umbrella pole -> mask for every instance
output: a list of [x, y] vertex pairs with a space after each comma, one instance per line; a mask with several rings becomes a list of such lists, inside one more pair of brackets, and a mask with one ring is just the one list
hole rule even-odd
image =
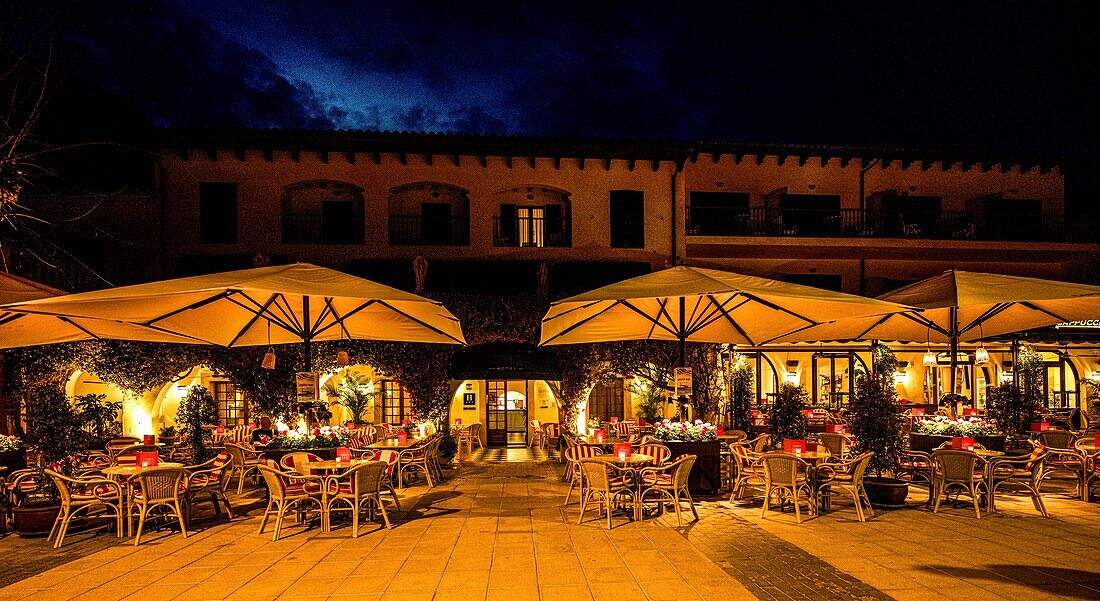
[[950, 392], [953, 396], [956, 392], [957, 362], [957, 358], [959, 339], [957, 317], [958, 307], [952, 306], [949, 312], [951, 324], [950, 327], [950, 351], [951, 355], [950, 362]]

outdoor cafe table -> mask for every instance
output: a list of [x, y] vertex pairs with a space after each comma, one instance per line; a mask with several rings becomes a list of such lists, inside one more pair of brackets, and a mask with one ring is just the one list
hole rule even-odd
[[634, 485], [633, 504], [633, 519], [640, 522], [642, 509], [641, 496], [642, 483], [638, 475], [638, 469], [652, 463], [654, 458], [649, 455], [641, 453], [634, 453], [620, 458], [618, 455], [612, 454], [599, 455], [591, 458], [598, 461], [614, 464], [622, 468], [624, 472], [628, 472]]
[[396, 465], [394, 467], [398, 476], [398, 488], [404, 488], [404, 483], [402, 469], [402, 462], [401, 453], [420, 444], [425, 439], [416, 439], [410, 436], [403, 445], [396, 437], [383, 439], [369, 445], [365, 448], [376, 450], [393, 450], [398, 451], [398, 457]]
[[345, 469], [349, 469], [359, 464], [368, 461], [363, 459], [355, 459], [348, 461], [337, 462], [334, 458], [333, 460], [315, 460], [302, 462], [300, 466], [305, 471], [310, 472], [314, 470], [319, 471], [336, 471]]
[[[132, 477], [150, 470], [161, 468], [181, 468], [185, 466], [181, 463], [173, 462], [160, 462], [155, 466], [144, 466], [133, 464], [119, 465], [115, 465], [107, 467], [102, 470], [105, 475], [119, 479], [121, 484], [125, 484], [128, 479]], [[126, 522], [127, 536], [131, 535], [131, 521], [129, 518], [129, 494], [124, 494]]]

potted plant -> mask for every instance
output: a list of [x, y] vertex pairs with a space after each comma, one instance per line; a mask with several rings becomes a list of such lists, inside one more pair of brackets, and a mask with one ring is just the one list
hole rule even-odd
[[914, 451], [929, 452], [955, 437], [973, 437], [975, 442], [982, 445], [991, 450], [1000, 451], [1005, 451], [1005, 437], [999, 432], [995, 423], [976, 417], [966, 417], [954, 420], [946, 416], [937, 415], [920, 421], [915, 424], [910, 435], [910, 450]]
[[[636, 383], [632, 386], [631, 391], [641, 397], [636, 417], [646, 420], [649, 423], [654, 423], [664, 418], [665, 407], [667, 403], [666, 394], [659, 386], [653, 385], [643, 386]], [[596, 423], [596, 429], [600, 425]]]
[[89, 435], [88, 448], [102, 448], [108, 441], [121, 433], [118, 421], [118, 417], [123, 403], [107, 401], [106, 394], [90, 394], [78, 395], [74, 398], [75, 409], [80, 420], [83, 428]]
[[158, 440], [165, 444], [174, 444], [178, 438], [178, 433], [175, 425], [166, 425], [161, 428], [158, 434]]
[[[369, 380], [353, 372], [348, 372], [338, 385], [329, 387], [330, 396], [337, 398], [331, 403], [342, 407], [351, 414], [352, 420], [356, 425], [370, 423], [363, 419], [363, 415], [374, 408], [375, 393]], [[319, 420], [322, 415], [318, 414]]]
[[207, 388], [200, 384], [196, 384], [188, 389], [187, 395], [180, 401], [177, 411], [177, 424], [184, 440], [188, 443], [192, 450], [194, 463], [199, 464], [209, 459], [212, 454], [208, 447], [212, 439], [212, 435], [210, 427], [218, 425], [218, 416], [217, 405]]
[[21, 490], [17, 497], [13, 513], [14, 529], [21, 535], [40, 535], [49, 532], [60, 509], [59, 492], [43, 471], [48, 467], [67, 474], [72, 472], [68, 460], [70, 455], [78, 450], [85, 437], [81, 429], [82, 422], [70, 401], [59, 387], [45, 386], [32, 396], [35, 402], [26, 404], [27, 427], [26, 442], [37, 456], [35, 468], [37, 472], [28, 478], [38, 483], [34, 490]]
[[905, 443], [902, 434], [903, 417], [898, 405], [894, 376], [897, 366], [897, 361], [893, 353], [884, 345], [876, 344], [872, 347], [872, 368], [870, 373], [863, 371], [857, 375], [856, 386], [849, 408], [851, 433], [855, 439], [853, 448], [854, 453], [874, 452], [868, 468], [876, 475], [864, 478], [865, 489], [872, 504], [889, 507], [903, 506], [908, 493], [908, 483], [902, 480], [885, 476], [896, 472], [904, 451]]
[[803, 412], [807, 407], [808, 396], [804, 389], [797, 385], [788, 383], [782, 383], [779, 388], [769, 417], [770, 433], [774, 444], [781, 445], [784, 439], [805, 439], [808, 427], [806, 417]]
[[671, 459], [690, 454], [696, 456], [696, 461], [689, 475], [689, 489], [694, 492], [715, 494], [720, 490], [721, 450], [722, 444], [717, 438], [717, 427], [701, 420], [690, 421], [671, 421], [666, 419], [655, 424], [651, 436], [665, 444], [671, 451]]
[[989, 415], [1006, 438], [1005, 445], [1011, 448], [1026, 447], [1026, 437], [1032, 422], [1037, 421], [1044, 396], [1042, 375], [1046, 368], [1040, 355], [1029, 347], [1024, 346], [1018, 353], [1016, 366], [1017, 374], [1016, 382], [1007, 382], [989, 389], [987, 396], [987, 407]]

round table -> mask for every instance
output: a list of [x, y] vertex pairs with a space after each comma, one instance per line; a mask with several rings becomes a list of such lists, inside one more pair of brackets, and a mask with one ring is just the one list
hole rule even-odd
[[304, 470], [309, 471], [315, 470], [320, 471], [331, 471], [343, 469], [349, 469], [357, 465], [369, 461], [362, 459], [354, 459], [344, 462], [345, 461], [338, 462], [335, 460], [323, 460], [305, 461], [299, 467]]
[[622, 471], [628, 472], [634, 485], [633, 498], [633, 517], [635, 521], [640, 521], [642, 512], [641, 493], [642, 481], [637, 475], [637, 469], [652, 464], [654, 457], [644, 453], [633, 453], [622, 458], [614, 454], [597, 455], [591, 458], [598, 461], [616, 465], [621, 467]]
[[144, 466], [133, 464], [108, 466], [102, 470], [105, 475], [112, 476], [120, 476], [128, 478], [146, 471], [162, 468], [180, 468], [184, 467], [182, 463], [172, 462], [160, 462], [155, 466]]

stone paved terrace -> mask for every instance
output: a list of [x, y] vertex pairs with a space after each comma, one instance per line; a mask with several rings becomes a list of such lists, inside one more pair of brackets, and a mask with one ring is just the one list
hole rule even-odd
[[[524, 600], [557, 600], [914, 599], [1100, 599], [1100, 507], [1051, 493], [1048, 505], [1055, 519], [1039, 518], [1028, 501], [1005, 501], [1003, 513], [977, 520], [962, 507], [934, 515], [921, 508], [881, 513], [867, 524], [857, 523], [848, 503], [840, 501], [834, 512], [797, 526], [792, 513], [774, 513], [761, 521], [759, 501], [731, 504], [718, 499], [700, 501], [701, 521], [677, 529], [672, 514], [635, 524], [618, 515], [610, 532], [593, 512], [584, 524], [577, 525], [578, 505], [561, 508], [566, 486], [559, 481], [560, 464], [537, 455], [524, 462], [493, 461], [524, 458], [525, 453], [478, 455], [430, 491], [421, 483], [402, 492], [403, 508], [390, 532], [366, 525], [358, 539], [350, 539], [348, 525], [338, 525], [330, 534], [291, 525], [278, 543], [256, 533], [259, 513], [257, 488], [234, 500], [245, 515], [232, 522], [199, 519], [198, 530], [186, 540], [170, 528], [156, 532], [137, 548], [114, 537], [74, 534], [61, 554], [48, 549], [44, 541], [10, 536], [0, 542], [0, 599], [210, 599]], [[915, 488], [911, 501], [924, 500]]]

